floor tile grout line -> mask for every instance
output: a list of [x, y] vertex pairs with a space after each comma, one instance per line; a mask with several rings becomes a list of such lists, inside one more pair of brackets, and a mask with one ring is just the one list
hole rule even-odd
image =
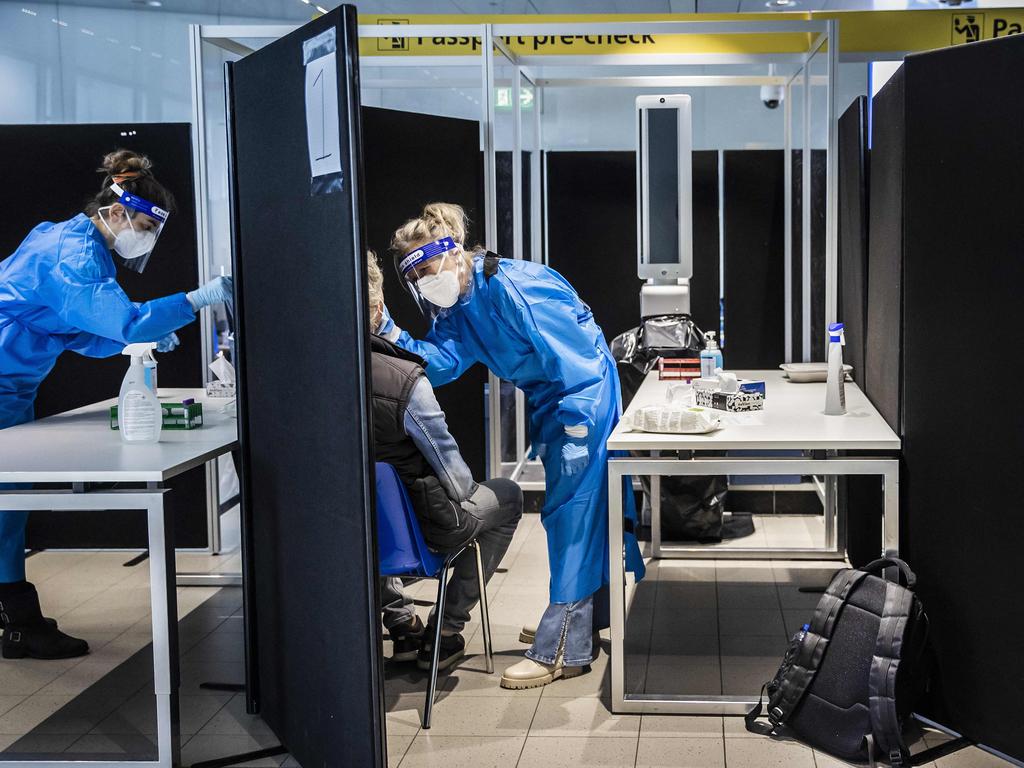
[[[418, 728], [416, 732], [409, 741], [402, 753], [402, 755], [398, 762], [395, 764], [396, 768], [400, 768], [405, 759], [408, 755], [411, 749], [413, 744], [418, 737], [422, 729]], [[386, 740], [386, 733], [385, 735], [385, 742]]]
[[721, 740], [723, 760], [723, 767], [728, 768], [728, 758], [725, 728], [725, 718], [721, 717]]
[[538, 696], [534, 711], [531, 717], [531, 721], [526, 730], [525, 737], [522, 744], [519, 755], [516, 761], [517, 768], [522, 759], [526, 744], [529, 740], [533, 725], [542, 700], [543, 700], [543, 691], [540, 697]]

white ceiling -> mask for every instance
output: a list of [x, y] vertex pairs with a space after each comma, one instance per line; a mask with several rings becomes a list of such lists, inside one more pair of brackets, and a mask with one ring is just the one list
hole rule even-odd
[[[355, 0], [359, 11], [370, 14], [463, 14], [672, 13], [712, 13], [765, 12], [767, 0]], [[145, 0], [61, 0], [56, 4], [145, 10], [154, 13], [166, 12], [306, 21], [310, 16], [310, 6], [298, 0], [162, 0], [159, 8], [150, 7]], [[796, 0], [789, 10], [880, 10], [923, 9], [949, 7], [938, 0]], [[1020, 0], [963, 0], [963, 5], [974, 7], [1012, 7], [1020, 4]], [[311, 0], [330, 10], [340, 4], [339, 0]]]

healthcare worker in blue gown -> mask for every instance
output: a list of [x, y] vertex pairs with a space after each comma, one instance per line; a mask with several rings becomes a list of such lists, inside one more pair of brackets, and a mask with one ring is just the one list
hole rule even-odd
[[[615, 363], [590, 309], [561, 275], [543, 265], [464, 250], [467, 220], [461, 206], [434, 202], [396, 231], [391, 243], [399, 270], [423, 310], [434, 318], [425, 340], [415, 340], [386, 316], [377, 332], [425, 359], [429, 381], [436, 386], [452, 381], [478, 361], [525, 392], [531, 408], [530, 435], [534, 452], [542, 459], [546, 477], [546, 497], [541, 518], [547, 534], [550, 572], [550, 603], [536, 628], [524, 628], [524, 641], [533, 641], [524, 660], [504, 671], [501, 687], [517, 689], [536, 687], [580, 674], [596, 655], [595, 630], [607, 626], [608, 542], [608, 482], [606, 441], [621, 414], [621, 398]], [[641, 578], [643, 565], [635, 538], [629, 533], [626, 541], [627, 566]], [[630, 493], [625, 508], [636, 519]]]
[[[64, 222], [43, 222], [30, 231], [16, 251], [0, 263], [0, 430], [33, 420], [36, 391], [64, 350], [100, 359], [120, 353], [127, 343], [158, 342], [157, 350], [169, 351], [179, 344], [174, 331], [193, 321], [201, 307], [231, 299], [231, 278], [219, 278], [190, 293], [180, 293], [144, 303], [132, 302], [117, 283], [115, 262], [140, 273], [145, 267], [164, 225], [173, 211], [173, 197], [154, 177], [148, 157], [120, 149], [104, 157], [101, 188], [82, 213]], [[4, 630], [1, 655], [7, 659], [27, 657], [45, 659], [70, 658], [88, 653], [88, 643], [62, 633], [53, 620], [43, 618], [35, 587], [25, 580], [25, 529], [28, 512], [0, 511], [0, 625]]]

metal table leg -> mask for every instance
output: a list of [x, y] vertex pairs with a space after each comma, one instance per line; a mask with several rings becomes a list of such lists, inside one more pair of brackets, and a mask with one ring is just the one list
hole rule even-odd
[[[608, 463], [609, 559], [610, 638], [611, 642], [610, 664], [611, 672], [611, 708], [613, 712], [622, 712], [625, 705], [625, 670], [624, 647], [625, 621], [625, 578], [622, 486], [624, 473], [617, 460], [610, 459]], [[652, 531], [655, 518], [652, 492]]]
[[158, 764], [167, 768], [180, 764], [180, 742], [178, 692], [179, 687], [178, 660], [178, 627], [173, 538], [173, 520], [165, 514], [162, 492], [151, 494], [151, 504], [147, 507], [150, 560], [150, 577], [153, 655], [159, 755]]
[[174, 556], [172, 520], [164, 514], [163, 489], [153, 488], [147, 490], [90, 492], [54, 491], [0, 491], [0, 510], [26, 510], [47, 509], [77, 511], [110, 510], [147, 510], [150, 557], [150, 578], [154, 671], [154, 688], [156, 696], [158, 758], [154, 761], [124, 760], [4, 760], [0, 753], [0, 766], [7, 768], [101, 768], [109, 765], [124, 768], [174, 768], [180, 765], [178, 638], [176, 589], [174, 577]]

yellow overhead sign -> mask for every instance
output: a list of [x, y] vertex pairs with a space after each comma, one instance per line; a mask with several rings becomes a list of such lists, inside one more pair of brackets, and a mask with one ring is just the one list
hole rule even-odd
[[985, 9], [981, 11], [952, 10], [813, 13], [815, 19], [839, 19], [840, 50], [844, 54], [887, 52], [919, 52], [1022, 33], [1024, 29], [1024, 9]]
[[[555, 34], [530, 36], [498, 36], [515, 55], [571, 55], [717, 53], [746, 53], [750, 54], [797, 53], [806, 51], [811, 41], [809, 33], [757, 33], [753, 34], [690, 34], [680, 35], [624, 34]], [[668, 15], [646, 14], [582, 15], [359, 15], [360, 25], [433, 25], [438, 26], [496, 24], [520, 24], [524, 25], [616, 23], [674, 21], [759, 21], [810, 20], [809, 13], [776, 13], [772, 14], [702, 14]], [[427, 37], [362, 38], [360, 42], [360, 55], [478, 55], [481, 44], [481, 37], [460, 33]]]
[[[360, 15], [359, 24], [390, 26], [419, 25], [445, 26], [491, 24], [576, 24], [646, 22], [738, 21], [751, 22], [838, 19], [841, 54], [848, 57], [862, 57], [866, 54], [902, 54], [1024, 33], [1024, 9], [987, 9], [975, 11], [951, 10], [724, 14], [515, 15]], [[500, 37], [507, 47], [517, 55], [698, 54], [781, 54], [806, 52], [812, 40], [809, 33], [741, 32], [729, 34], [558, 34]], [[436, 36], [361, 38], [359, 51], [365, 56], [479, 55], [481, 37], [461, 33]]]

